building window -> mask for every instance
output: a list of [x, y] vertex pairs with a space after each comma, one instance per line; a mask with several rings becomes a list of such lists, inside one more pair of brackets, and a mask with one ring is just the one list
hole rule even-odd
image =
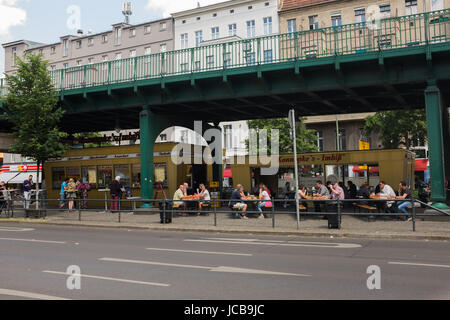
[[81, 66], [82, 64], [82, 60], [77, 60], [76, 64], [77, 66]]
[[252, 10], [253, 8], [253, 6], [248, 6], [248, 10]]
[[233, 142], [232, 135], [232, 125], [225, 125], [223, 129], [224, 133], [224, 147], [225, 149], [229, 149], [233, 147], [232, 142]]
[[309, 29], [311, 30], [318, 29], [319, 26], [318, 21], [318, 15], [313, 15], [315, 16], [309, 16]]
[[17, 54], [17, 48], [15, 47], [13, 48], [12, 49], [12, 66], [16, 66]]
[[161, 44], [160, 47], [160, 52], [166, 52], [167, 50], [167, 45], [165, 44]]
[[297, 32], [297, 28], [296, 19], [289, 19], [291, 20], [287, 20], [288, 28], [288, 33], [293, 33]]
[[94, 38], [89, 38], [88, 41], [88, 46], [93, 46], [94, 44]]
[[201, 20], [201, 17], [197, 17], [196, 20], [199, 21]]
[[391, 17], [390, 16], [391, 9], [390, 4], [384, 4], [386, 5], [381, 5], [379, 6], [380, 10], [380, 14], [381, 13], [383, 18]]
[[132, 58], [136, 57], [136, 50], [134, 49], [132, 50], [130, 50], [130, 58]]
[[115, 64], [116, 68], [119, 68], [121, 65], [122, 54], [120, 53], [116, 53], [115, 60], [116, 60]]
[[442, 10], [444, 9], [444, 0], [431, 0], [431, 11]]
[[52, 65], [51, 68], [52, 71], [56, 70], [56, 65]]
[[215, 13], [214, 12], [213, 17], [217, 17], [217, 13]]
[[358, 8], [360, 9], [355, 9], [355, 22], [358, 23], [364, 23], [366, 21], [365, 16], [365, 8]]
[[63, 65], [64, 69], [70, 68], [69, 67], [69, 63], [64, 63]]
[[219, 27], [214, 27], [211, 29], [212, 35], [212, 40], [218, 39], [220, 36], [219, 31]]
[[[341, 129], [340, 131], [339, 129], [339, 138], [338, 136], [339, 142], [339, 151], [345, 151], [347, 150], [346, 139], [346, 131], [345, 129]], [[336, 146], [336, 150], [338, 150], [338, 146]], [[336, 134], [336, 131], [335, 132]]]
[[51, 48], [51, 54], [55, 54], [56, 52], [56, 48], [57, 47], [53, 46]]
[[229, 36], [236, 36], [237, 34], [237, 24], [235, 23], [233, 24], [228, 25], [229, 32]]
[[151, 61], [151, 57], [150, 59], [149, 54], [150, 56], [152, 52], [151, 47], [147, 47], [147, 49], [146, 47], [144, 53], [147, 57], [148, 55], [148, 57], [145, 58], [145, 62], [148, 63], [152, 62]]
[[167, 28], [167, 23], [166, 22], [162, 22], [161, 24], [160, 22], [160, 31], [165, 31]]
[[116, 53], [116, 55], [115, 59], [118, 60], [122, 59], [122, 54], [120, 53]]
[[206, 63], [207, 61], [207, 67], [214, 67], [214, 56], [210, 55], [212, 56], [207, 56]]
[[231, 9], [233, 10], [230, 10], [230, 14], [234, 14], [235, 10]]
[[147, 34], [151, 33], [151, 26], [149, 25], [147, 26], [145, 26], [144, 31], [145, 34]]
[[189, 48], [188, 47], [188, 34], [186, 33], [180, 35], [181, 41], [181, 49]]
[[76, 42], [76, 48], [78, 49], [82, 48], [82, 42], [83, 41], [79, 40], [77, 41]]
[[265, 17], [267, 18], [263, 18], [264, 28], [264, 35], [268, 35], [272, 34], [272, 17]]
[[116, 45], [120, 45], [121, 43], [122, 31], [123, 30], [119, 27], [115, 29], [115, 38], [116, 36], [115, 43]]
[[272, 61], [272, 50], [264, 50], [264, 63], [271, 63]]
[[103, 35], [102, 38], [102, 43], [107, 43], [108, 41], [108, 35]]
[[225, 54], [224, 61], [224, 67], [226, 68], [230, 66], [231, 64], [231, 54], [232, 53], [228, 52]]
[[130, 29], [129, 32], [129, 37], [131, 38], [136, 36], [136, 29], [132, 28], [134, 29]]
[[255, 25], [255, 20], [250, 20], [252, 21], [247, 21], [247, 37], [250, 38], [254, 37], [256, 36]]
[[340, 14], [336, 14], [331, 16], [332, 24], [333, 27], [337, 27], [342, 25], [342, 19]]
[[201, 43], [203, 40], [203, 38], [202, 31], [196, 31], [195, 34], [195, 43], [196, 47], [199, 47]]
[[417, 13], [417, 0], [407, 0], [405, 1], [406, 15], [418, 14]]
[[317, 131], [316, 136], [317, 134], [317, 144], [318, 150], [319, 152], [323, 152], [324, 151], [323, 146], [323, 132], [321, 131]]
[[[64, 40], [63, 43], [63, 54], [64, 58], [66, 56], [68, 56], [68, 40]], [[56, 53], [55, 52], [53, 49], [54, 48], [56, 47], [52, 47], [52, 52], [52, 53]]]
[[109, 59], [107, 55], [103, 55], [105, 56], [102, 56], [103, 60], [103, 62], [108, 62]]
[[167, 134], [161, 134], [160, 137], [161, 142], [167, 142]]
[[248, 53], [246, 57], [248, 67], [249, 66], [251, 66], [256, 64], [255, 55], [254, 51], [253, 53]]

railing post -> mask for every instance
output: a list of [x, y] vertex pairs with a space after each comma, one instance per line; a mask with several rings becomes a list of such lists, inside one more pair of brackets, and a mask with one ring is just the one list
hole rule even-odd
[[341, 203], [339, 198], [337, 201], [337, 212], [338, 218], [337, 216], [338, 222], [338, 228], [340, 231], [341, 227]]
[[226, 67], [226, 62], [225, 64], [226, 56], [226, 43], [223, 43], [222, 46], [222, 67], [225, 71]]
[[61, 80], [60, 86], [60, 90], [63, 91], [64, 87], [64, 69], [61, 69], [61, 77], [60, 82]]
[[108, 64], [108, 69], [107, 80], [107, 84], [110, 85], [111, 77], [111, 61], [109, 61]]
[[165, 68], [165, 52], [162, 52], [161, 55], [161, 77], [163, 77]]
[[79, 199], [78, 214], [78, 219], [81, 223], [81, 199]]
[[261, 63], [261, 38], [258, 38], [257, 41], [257, 64], [260, 65]]
[[275, 203], [276, 202], [272, 201], [272, 226], [274, 230], [275, 228]]
[[138, 80], [137, 79], [137, 57], [134, 57], [134, 81]]
[[214, 226], [217, 227], [217, 206], [218, 204], [216, 200], [214, 202]]
[[191, 51], [191, 73], [193, 73], [195, 69], [195, 48], [191, 48], [190, 53]]
[[412, 197], [412, 216], [413, 228], [413, 232], [416, 232], [416, 215], [415, 200], [413, 195]]
[[121, 197], [119, 197], [119, 203], [118, 210], [119, 208], [118, 217], [118, 222], [121, 223]]
[[295, 60], [298, 60], [299, 57], [298, 52], [298, 32], [295, 32], [294, 35], [294, 55]]

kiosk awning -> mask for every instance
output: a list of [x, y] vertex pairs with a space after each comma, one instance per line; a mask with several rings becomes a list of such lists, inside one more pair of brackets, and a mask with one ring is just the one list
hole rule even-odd
[[415, 171], [426, 171], [427, 169], [428, 163], [428, 159], [418, 159], [420, 160], [415, 160]]

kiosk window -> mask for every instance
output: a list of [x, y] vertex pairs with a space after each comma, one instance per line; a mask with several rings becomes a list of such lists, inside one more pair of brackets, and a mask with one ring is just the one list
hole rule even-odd
[[112, 166], [98, 166], [98, 185], [99, 189], [111, 188], [110, 187], [110, 186], [112, 182], [112, 173], [113, 169]]
[[95, 166], [91, 166], [87, 167], [82, 167], [82, 182], [84, 183], [88, 183], [92, 186], [96, 184], [97, 182], [97, 171]]
[[81, 176], [80, 171], [80, 167], [67, 167], [67, 176], [76, 180], [76, 179], [80, 179]]
[[132, 188], [140, 188], [141, 184], [141, 165], [139, 164], [133, 164], [132, 167]]
[[52, 169], [52, 188], [57, 190], [60, 189], [62, 183], [65, 178], [65, 168], [63, 167], [55, 167], [53, 168]]
[[130, 168], [128, 164], [125, 165], [115, 165], [114, 168], [114, 179], [116, 176], [120, 176], [121, 180], [121, 182], [125, 188], [130, 186]]
[[164, 187], [166, 187], [168, 186], [167, 175], [167, 167], [165, 163], [163, 164], [155, 164], [154, 173], [155, 178], [154, 181], [158, 183], [158, 182], [162, 182]]

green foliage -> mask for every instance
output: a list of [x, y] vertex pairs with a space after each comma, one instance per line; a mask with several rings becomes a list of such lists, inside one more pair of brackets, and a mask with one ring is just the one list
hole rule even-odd
[[63, 110], [57, 106], [57, 98], [52, 84], [51, 77], [47, 69], [47, 62], [42, 60], [41, 55], [33, 55], [27, 54], [23, 60], [17, 58], [18, 71], [12, 75], [6, 76], [9, 92], [5, 100], [8, 111], [4, 116], [13, 126], [13, 133], [17, 139], [11, 148], [10, 151], [32, 159], [42, 164], [50, 158], [56, 157], [65, 152], [67, 148], [61, 139], [68, 135], [59, 130], [58, 124], [63, 115]]
[[367, 117], [364, 130], [367, 135], [374, 133], [379, 134], [384, 147], [384, 148], [393, 149], [403, 146], [407, 149], [411, 149], [414, 145], [412, 144], [419, 139], [425, 141], [427, 137], [426, 113], [424, 109], [422, 110], [403, 110], [379, 112], [372, 116]]
[[[290, 136], [290, 129], [289, 120], [286, 118], [281, 118], [277, 119], [261, 119], [248, 121], [249, 129], [254, 129], [258, 132], [263, 129], [267, 129], [268, 141], [268, 154], [271, 154], [270, 145], [271, 147], [271, 129], [278, 129], [279, 131], [280, 154], [289, 154], [294, 152], [292, 140]], [[303, 153], [318, 152], [316, 131], [307, 129], [304, 123], [305, 118], [299, 118], [297, 122], [296, 132], [297, 146], [297, 153]], [[248, 147], [250, 141], [246, 141], [247, 147]]]

